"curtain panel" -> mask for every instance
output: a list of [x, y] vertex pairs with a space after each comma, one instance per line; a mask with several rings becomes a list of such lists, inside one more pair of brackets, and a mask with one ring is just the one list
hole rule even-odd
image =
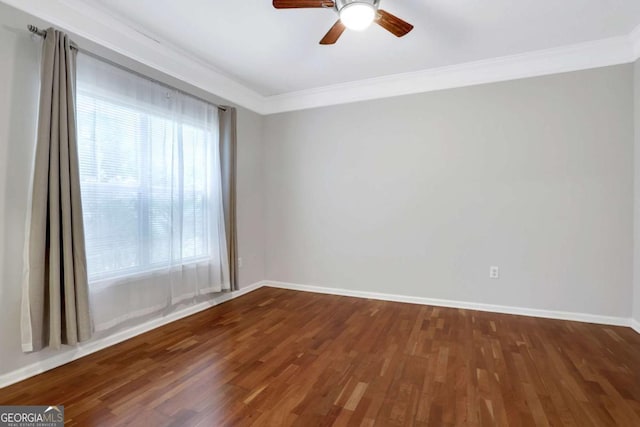
[[236, 108], [225, 106], [220, 108], [219, 114], [220, 126], [220, 153], [221, 177], [227, 250], [229, 257], [229, 270], [231, 289], [238, 290], [238, 269], [236, 205], [237, 133], [237, 115]]
[[76, 50], [66, 34], [51, 28], [46, 31], [43, 46], [40, 99], [35, 159], [30, 206], [26, 228], [25, 267], [21, 313], [22, 347], [25, 352], [39, 350], [47, 346], [58, 348], [63, 344], [73, 345], [92, 336], [92, 325], [89, 308], [89, 297], [78, 159], [75, 99]]

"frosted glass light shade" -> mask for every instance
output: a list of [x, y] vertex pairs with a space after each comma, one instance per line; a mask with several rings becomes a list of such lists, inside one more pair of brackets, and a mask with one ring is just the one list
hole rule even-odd
[[370, 26], [375, 17], [375, 10], [372, 4], [356, 2], [345, 5], [340, 11], [340, 19], [345, 26], [350, 30], [361, 31]]

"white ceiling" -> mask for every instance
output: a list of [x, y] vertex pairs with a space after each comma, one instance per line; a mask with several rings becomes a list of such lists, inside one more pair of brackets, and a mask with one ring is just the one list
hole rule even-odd
[[27, 35], [26, 23], [56, 27], [70, 34], [81, 48], [137, 69], [137, 63], [215, 95], [221, 100], [265, 115], [347, 103], [631, 63], [640, 58], [640, 8], [640, 0], [382, 0], [382, 7], [417, 26], [406, 38], [398, 39], [375, 26], [363, 33], [346, 32], [335, 46], [321, 46], [317, 43], [336, 19], [330, 10], [274, 10], [270, 0], [184, 0], [180, 2], [161, 0], [0, 0], [0, 14], [5, 22], [12, 22], [12, 28]]
[[337, 18], [333, 10], [313, 9], [274, 10], [270, 0], [90, 0], [94, 4], [139, 31], [157, 40], [213, 67], [264, 96], [271, 96], [371, 78], [425, 70], [622, 36], [628, 36], [640, 22], [640, 0], [381, 0], [381, 7], [413, 24], [416, 29], [400, 40], [376, 25], [361, 33], [346, 31], [335, 46], [320, 46], [318, 42]]

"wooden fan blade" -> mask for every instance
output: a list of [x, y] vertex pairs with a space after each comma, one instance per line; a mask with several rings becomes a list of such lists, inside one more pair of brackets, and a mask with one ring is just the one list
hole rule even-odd
[[339, 19], [332, 27], [320, 42], [321, 45], [328, 45], [335, 44], [346, 28]]
[[278, 9], [299, 8], [334, 8], [334, 1], [330, 0], [273, 0], [273, 4], [274, 8]]
[[411, 31], [414, 27], [412, 25], [401, 19], [384, 10], [377, 10], [376, 23], [382, 27], [396, 36], [401, 37], [405, 35]]

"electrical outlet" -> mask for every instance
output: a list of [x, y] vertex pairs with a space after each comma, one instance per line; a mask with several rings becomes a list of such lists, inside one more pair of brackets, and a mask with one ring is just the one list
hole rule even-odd
[[499, 277], [499, 267], [497, 266], [491, 266], [490, 269], [489, 274], [489, 278], [492, 279], [498, 279]]
[[243, 266], [243, 259], [242, 257], [238, 257], [238, 268], [242, 268]]

